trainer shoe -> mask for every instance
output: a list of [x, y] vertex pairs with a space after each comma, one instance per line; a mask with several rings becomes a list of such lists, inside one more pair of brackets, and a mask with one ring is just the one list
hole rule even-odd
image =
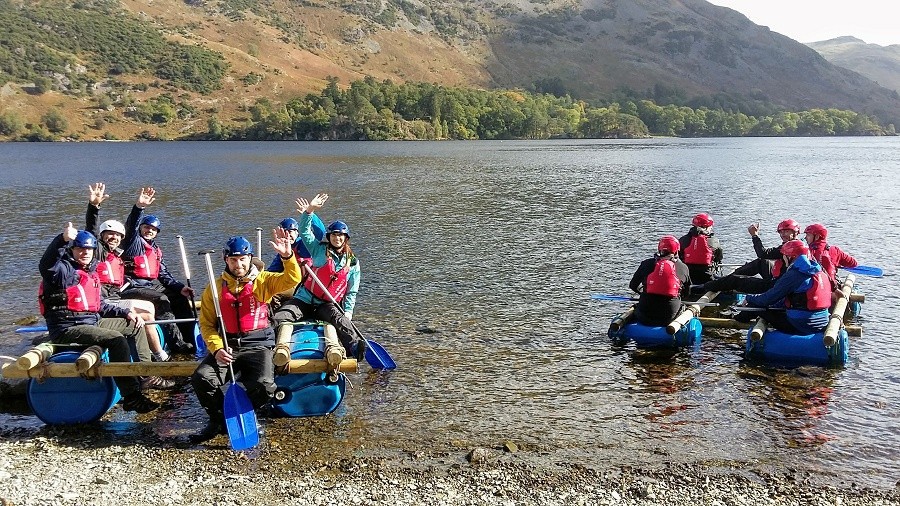
[[171, 360], [171, 356], [164, 350], [160, 351], [162, 352], [156, 353], [152, 353], [152, 361], [157, 362], [167, 362]]
[[158, 390], [173, 390], [176, 386], [176, 382], [173, 380], [167, 379], [157, 376], [151, 376], [141, 379], [141, 390], [147, 390], [151, 389]]
[[134, 411], [138, 413], [147, 413], [158, 408], [159, 404], [148, 398], [143, 394], [138, 391], [127, 396], [123, 399], [122, 406], [125, 411]]

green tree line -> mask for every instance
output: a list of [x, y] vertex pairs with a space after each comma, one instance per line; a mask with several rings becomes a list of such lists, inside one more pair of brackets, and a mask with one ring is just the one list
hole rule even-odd
[[421, 82], [399, 84], [367, 77], [341, 89], [336, 78], [329, 78], [322, 91], [277, 106], [263, 99], [250, 106], [250, 124], [229, 130], [215, 118], [210, 121], [209, 138], [272, 140], [289, 139], [312, 140], [489, 139], [610, 138], [637, 138], [652, 135], [689, 137], [895, 135], [894, 125], [881, 126], [875, 117], [840, 109], [817, 109], [795, 112], [782, 111], [771, 115], [753, 116], [718, 108], [659, 105], [650, 100], [643, 100], [593, 104], [563, 96], [507, 90], [487, 90], [456, 88]]

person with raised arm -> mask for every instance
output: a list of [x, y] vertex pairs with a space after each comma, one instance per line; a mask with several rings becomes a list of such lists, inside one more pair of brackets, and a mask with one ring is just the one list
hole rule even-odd
[[[131, 362], [128, 339], [142, 332], [143, 320], [134, 310], [113, 306], [102, 300], [101, 284], [96, 271], [98, 241], [89, 231], [77, 231], [69, 221], [62, 233], [56, 236], [45, 251], [39, 263], [39, 270], [42, 280], [39, 290], [39, 310], [46, 320], [51, 342], [62, 344], [75, 343], [87, 345], [98, 345], [107, 351], [111, 362]], [[125, 410], [146, 413], [158, 408], [158, 404], [142, 394], [137, 377], [115, 377], [114, 380], [123, 397], [122, 405]]]
[[[125, 224], [126, 235], [123, 241], [125, 271], [130, 288], [121, 292], [122, 298], [147, 300], [154, 304], [157, 317], [164, 320], [173, 319], [190, 319], [194, 316], [188, 300], [195, 294], [192, 288], [177, 280], [170, 274], [163, 260], [162, 251], [155, 240], [160, 231], [161, 221], [155, 215], [143, 215], [144, 209], [155, 201], [156, 191], [151, 187], [141, 189], [136, 203]], [[174, 352], [193, 353], [194, 349], [193, 338], [194, 322], [182, 322], [168, 327], [174, 342], [169, 346]]]
[[212, 282], [216, 283], [224, 330], [220, 325], [213, 296], [214, 290], [207, 286], [203, 293], [200, 314], [200, 330], [209, 352], [190, 378], [199, 401], [210, 417], [207, 426], [189, 439], [192, 443], [201, 443], [226, 432], [223, 407], [225, 388], [229, 384], [228, 365], [232, 365], [236, 378], [243, 386], [254, 408], [258, 409], [270, 401], [276, 389], [274, 381], [273, 350], [276, 341], [275, 330], [270, 322], [268, 304], [274, 295], [302, 282], [302, 271], [292, 250], [290, 236], [282, 229], [273, 229], [273, 240], [269, 243], [282, 260], [283, 272], [260, 271], [252, 262], [253, 246], [246, 238], [239, 236], [229, 238], [222, 252], [225, 268], [220, 277]]
[[[307, 262], [319, 284], [314, 280], [312, 275], [308, 275], [301, 286], [297, 288], [292, 299], [284, 302], [273, 318], [278, 323], [310, 318], [327, 322], [334, 326], [346, 356], [361, 360], [365, 357], [366, 343], [355, 331], [352, 321], [360, 279], [360, 264], [350, 246], [350, 228], [342, 221], [333, 221], [326, 229], [325, 239], [321, 241], [316, 239], [313, 229], [315, 213], [328, 199], [328, 194], [318, 194], [310, 201], [299, 197], [295, 202], [300, 216], [299, 225], [300, 237], [311, 256]], [[326, 287], [328, 293], [324, 292], [320, 286]]]

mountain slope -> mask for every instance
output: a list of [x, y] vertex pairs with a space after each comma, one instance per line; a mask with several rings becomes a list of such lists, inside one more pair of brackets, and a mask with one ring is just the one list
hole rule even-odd
[[852, 70], [861, 74], [887, 88], [900, 92], [900, 44], [885, 46], [874, 44], [868, 44], [861, 40], [853, 37], [841, 37], [833, 39], [806, 44], [818, 52], [830, 62], [838, 66]]

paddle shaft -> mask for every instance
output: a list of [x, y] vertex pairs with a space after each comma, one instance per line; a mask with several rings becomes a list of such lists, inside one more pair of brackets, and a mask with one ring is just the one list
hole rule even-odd
[[[203, 252], [210, 284], [209, 285], [212, 292], [214, 306], [217, 318], [221, 327], [221, 337], [225, 351], [230, 354], [231, 350], [227, 343], [225, 322], [221, 310], [217, 286], [217, 282], [209, 254], [215, 250]], [[236, 386], [234, 371], [231, 362], [228, 362], [228, 369], [231, 376], [232, 387]]]
[[262, 230], [261, 226], [256, 228], [257, 234], [257, 257], [261, 259], [262, 257]]
[[[332, 302], [342, 315], [346, 315], [346, 313], [330, 292], [316, 275], [309, 265], [308, 261], [301, 261], [300, 263], [306, 271], [308, 275], [325, 294], [331, 302]], [[350, 324], [360, 339], [367, 341], [366, 339], [352, 321], [350, 319]]]
[[[177, 235], [176, 237], [178, 242], [182, 259], [183, 265], [186, 281], [186, 286], [191, 289], [191, 284], [190, 280], [191, 276], [182, 235]], [[191, 306], [193, 311], [194, 319], [198, 320], [194, 295], [192, 293], [191, 300]]]

